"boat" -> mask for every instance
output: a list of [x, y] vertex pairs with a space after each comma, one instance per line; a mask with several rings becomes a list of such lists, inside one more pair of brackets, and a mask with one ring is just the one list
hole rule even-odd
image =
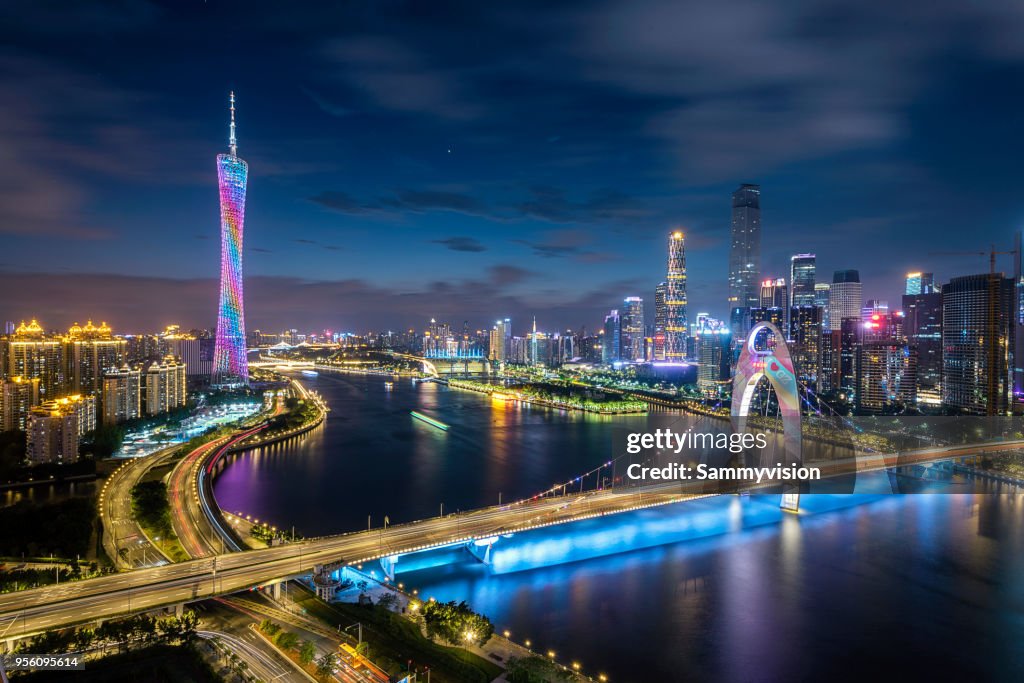
[[301, 374], [308, 376], [318, 376], [318, 372], [317, 372], [313, 370], [305, 370], [305, 369], [301, 371]]
[[384, 384], [386, 390], [390, 390], [393, 388], [394, 384], [392, 381], [386, 381]]
[[434, 427], [443, 431], [447, 431], [449, 429], [449, 425], [436, 420], [416, 411], [410, 411], [410, 415], [414, 418], [422, 421]]

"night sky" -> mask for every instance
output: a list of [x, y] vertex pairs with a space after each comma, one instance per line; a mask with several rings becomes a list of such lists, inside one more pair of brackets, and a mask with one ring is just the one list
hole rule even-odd
[[1013, 2], [686, 2], [653, 0], [607, 2], [389, 2], [5, 2], [0, 25], [0, 321], [32, 316], [55, 328], [92, 316], [125, 331], [215, 324], [219, 251], [215, 155], [227, 149], [227, 92], [237, 94], [239, 155], [250, 163], [245, 248], [247, 327], [358, 330], [423, 326], [430, 317], [479, 326], [510, 315], [519, 335], [535, 313], [542, 330], [596, 325], [625, 295], [642, 295], [653, 310], [653, 288], [664, 277], [666, 232], [679, 225], [687, 234], [691, 318], [700, 309], [725, 318], [731, 191], [742, 181], [762, 184], [764, 276], [786, 276], [792, 252], [817, 252], [819, 281], [836, 269], [859, 268], [867, 297], [898, 302], [907, 270], [933, 270], [938, 280], [987, 270], [987, 257], [930, 255], [936, 251], [1008, 248], [1024, 220], [1021, 117], [1024, 102], [1024, 4]]

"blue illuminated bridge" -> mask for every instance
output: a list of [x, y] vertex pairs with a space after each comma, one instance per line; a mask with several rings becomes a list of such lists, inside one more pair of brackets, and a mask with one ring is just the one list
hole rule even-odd
[[[309, 575], [325, 577], [341, 567], [380, 561], [385, 573], [391, 573], [404, 555], [440, 548], [464, 546], [482, 562], [490, 562], [490, 548], [507, 536], [540, 528], [704, 497], [697, 489], [690, 491], [678, 482], [628, 492], [597, 488], [610, 463], [531, 498], [507, 504], [376, 529], [314, 539], [265, 549], [232, 553], [7, 594], [0, 595], [0, 643], [5, 644], [53, 628], [157, 608], [180, 608], [189, 602]], [[878, 471], [900, 466], [917, 465], [1022, 448], [1024, 439], [954, 447], [942, 447], [838, 460], [821, 469], [823, 476]]]

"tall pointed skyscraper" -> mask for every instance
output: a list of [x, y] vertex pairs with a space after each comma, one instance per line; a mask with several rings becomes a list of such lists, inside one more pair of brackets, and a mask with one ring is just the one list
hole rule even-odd
[[243, 236], [247, 175], [247, 163], [238, 157], [235, 130], [235, 99], [232, 91], [230, 97], [230, 120], [229, 153], [217, 155], [221, 225], [221, 269], [220, 292], [212, 379], [214, 384], [227, 385], [247, 384], [248, 378], [244, 317], [242, 262]]

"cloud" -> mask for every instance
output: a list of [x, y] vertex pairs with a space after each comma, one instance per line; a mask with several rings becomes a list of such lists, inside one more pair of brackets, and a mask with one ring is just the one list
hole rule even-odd
[[324, 244], [312, 239], [304, 238], [294, 238], [292, 242], [303, 245], [313, 246], [317, 246], [325, 250], [332, 251], [343, 251], [342, 247], [334, 245]]
[[481, 115], [484, 110], [484, 106], [461, 86], [460, 70], [432, 64], [422, 53], [410, 49], [407, 43], [385, 35], [352, 36], [327, 42], [320, 53], [331, 64], [337, 67], [336, 78], [350, 87], [362, 92], [381, 108], [412, 114], [431, 114], [440, 118], [461, 121], [473, 119]]
[[353, 112], [351, 109], [338, 105], [330, 101], [311, 89], [304, 86], [299, 86], [300, 90], [305, 94], [324, 112], [336, 117], [343, 117], [351, 115]]
[[528, 189], [529, 199], [504, 205], [500, 203], [489, 204], [466, 193], [436, 190], [397, 189], [392, 194], [371, 200], [359, 200], [344, 192], [327, 191], [308, 197], [308, 201], [330, 210], [349, 215], [375, 215], [382, 217], [411, 214], [418, 215], [437, 211], [450, 212], [502, 222], [513, 220], [534, 219], [554, 223], [578, 223], [582, 224], [624, 222], [634, 222], [648, 219], [653, 214], [638, 200], [620, 191], [609, 188], [601, 188], [590, 193], [584, 201], [570, 201], [566, 189], [547, 186], [533, 186]]
[[[425, 325], [430, 317], [452, 321], [470, 320], [472, 324], [485, 324], [497, 315], [512, 317], [520, 334], [527, 330], [527, 321], [535, 312], [544, 329], [557, 329], [562, 325], [596, 324], [603, 312], [622, 298], [623, 292], [641, 291], [633, 280], [621, 280], [593, 289], [575, 288], [571, 291], [511, 294], [510, 285], [526, 283], [535, 274], [515, 266], [499, 265], [487, 269], [480, 278], [430, 281], [414, 290], [387, 287], [360, 280], [309, 280], [295, 277], [253, 276], [246, 278], [246, 318], [250, 329], [290, 327], [309, 329], [337, 328], [361, 331]], [[22, 295], [5, 303], [5, 319], [17, 319], [43, 316], [40, 322], [47, 327], [61, 328], [71, 324], [86, 311], [106, 320], [119, 333], [157, 331], [169, 324], [181, 324], [185, 329], [211, 327], [215, 324], [218, 284], [215, 278], [183, 279], [123, 275], [20, 272], [0, 272], [0, 291], [21, 291]], [[160, 301], [162, 306], [154, 307], [152, 301]]]
[[488, 271], [491, 281], [496, 285], [502, 287], [521, 283], [529, 279], [535, 275], [535, 272], [516, 266], [504, 264], [490, 267]]
[[449, 249], [453, 251], [468, 252], [476, 253], [486, 251], [486, 247], [473, 237], [450, 237], [449, 238], [432, 240], [433, 243], [445, 245]]
[[542, 241], [520, 240], [513, 240], [513, 242], [527, 246], [533, 251], [534, 255], [545, 258], [561, 258], [572, 257], [581, 262], [594, 263], [614, 260], [614, 255], [594, 251], [588, 247], [592, 241], [592, 235], [584, 230], [566, 230], [549, 231]]
[[325, 191], [307, 198], [311, 202], [331, 210], [346, 214], [363, 214], [375, 209], [377, 207], [368, 206], [359, 202], [346, 193], [338, 191]]

